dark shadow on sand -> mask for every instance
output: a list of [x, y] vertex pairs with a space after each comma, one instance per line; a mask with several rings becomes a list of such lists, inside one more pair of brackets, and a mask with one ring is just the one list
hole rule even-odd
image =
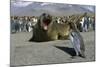
[[57, 46], [53, 46], [67, 53], [72, 56], [75, 56], [76, 54], [74, 48], [65, 47]]

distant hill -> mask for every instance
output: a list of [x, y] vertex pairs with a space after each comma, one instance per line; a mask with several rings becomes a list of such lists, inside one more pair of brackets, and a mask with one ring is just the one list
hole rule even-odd
[[64, 4], [50, 3], [35, 2], [11, 2], [11, 15], [24, 16], [37, 16], [42, 15], [40, 14], [45, 12], [55, 16], [63, 16], [75, 14], [80, 14], [86, 12], [91, 13], [95, 13], [95, 6], [89, 5], [78, 5]]

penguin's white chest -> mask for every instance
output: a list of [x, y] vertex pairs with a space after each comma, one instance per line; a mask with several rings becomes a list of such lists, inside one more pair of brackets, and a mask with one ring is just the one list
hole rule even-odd
[[78, 34], [74, 32], [72, 32], [70, 36], [70, 39], [74, 48], [78, 48], [76, 49], [80, 50], [80, 42]]

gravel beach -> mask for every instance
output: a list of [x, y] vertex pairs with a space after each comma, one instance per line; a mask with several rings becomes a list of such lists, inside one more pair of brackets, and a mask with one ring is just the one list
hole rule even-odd
[[74, 56], [74, 50], [72, 45], [70, 41], [71, 40], [60, 40], [45, 42], [31, 42], [27, 41], [32, 37], [32, 32], [20, 32], [15, 34], [11, 34], [11, 51], [10, 56], [11, 58], [10, 59], [12, 67], [13, 65], [16, 66], [31, 65], [49, 64], [65, 63], [80, 62], [86, 62], [95, 61], [95, 32], [93, 31], [89, 32], [82, 32], [81, 34], [83, 37], [85, 44], [86, 52], [85, 50], [86, 58], [77, 57], [73, 59], [71, 58], [73, 54]]

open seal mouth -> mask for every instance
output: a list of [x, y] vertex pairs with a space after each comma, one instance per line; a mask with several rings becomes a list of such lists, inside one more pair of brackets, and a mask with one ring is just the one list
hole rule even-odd
[[48, 29], [48, 25], [52, 22], [51, 21], [50, 19], [44, 19], [43, 22], [43, 29], [46, 30]]

